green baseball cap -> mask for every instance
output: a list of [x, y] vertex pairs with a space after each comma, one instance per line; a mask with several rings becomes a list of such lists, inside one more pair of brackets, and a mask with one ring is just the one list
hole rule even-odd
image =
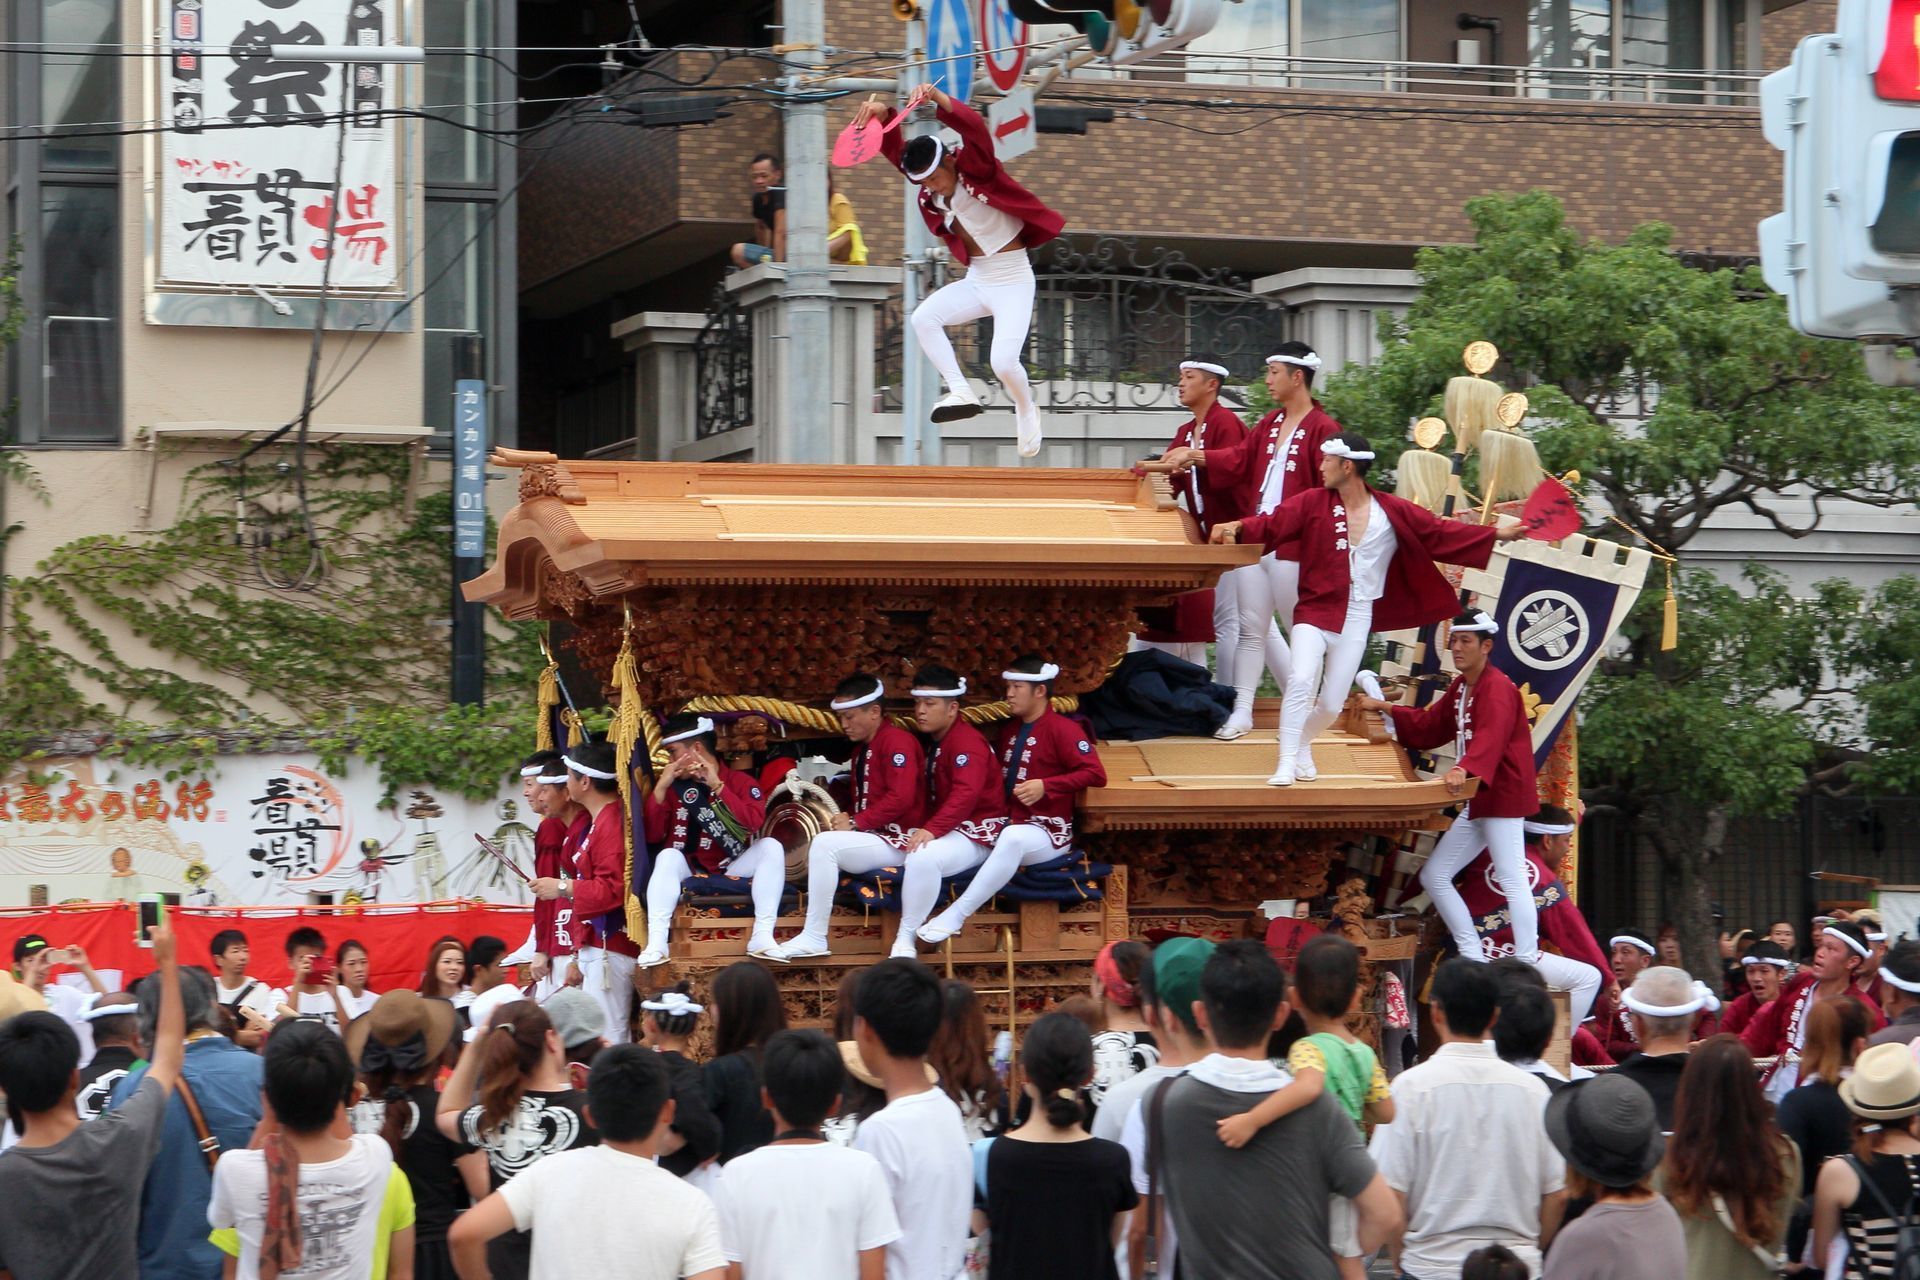
[[1192, 1010], [1193, 1003], [1200, 998], [1202, 971], [1217, 947], [1212, 941], [1192, 937], [1174, 937], [1160, 943], [1153, 952], [1154, 991], [1159, 1005], [1176, 1013], [1184, 1024], [1197, 1031]]

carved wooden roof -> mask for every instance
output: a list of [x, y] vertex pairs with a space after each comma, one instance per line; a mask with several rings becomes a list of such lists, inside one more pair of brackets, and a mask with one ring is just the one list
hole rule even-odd
[[1222, 571], [1253, 561], [1256, 548], [1200, 546], [1191, 536], [1191, 519], [1171, 502], [1164, 483], [1115, 470], [700, 464], [560, 460], [549, 454], [501, 449], [493, 454], [492, 465], [521, 469], [521, 502], [500, 521], [496, 563], [463, 588], [468, 599], [494, 605], [510, 618], [554, 617], [568, 611], [553, 595], [615, 596], [648, 587], [791, 584], [1128, 588], [1166, 594], [1210, 586]]

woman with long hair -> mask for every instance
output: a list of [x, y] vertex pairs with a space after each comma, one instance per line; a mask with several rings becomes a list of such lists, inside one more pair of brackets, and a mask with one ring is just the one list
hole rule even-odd
[[1682, 1220], [1687, 1246], [1687, 1280], [1769, 1280], [1778, 1273], [1778, 1261], [1801, 1183], [1799, 1150], [1779, 1130], [1758, 1084], [1751, 1055], [1738, 1037], [1724, 1034], [1709, 1038], [1692, 1050], [1679, 1080], [1673, 1115], [1674, 1126], [1657, 1183]]
[[[823, 1122], [823, 1130], [829, 1141], [841, 1146], [851, 1146], [859, 1125], [887, 1105], [885, 1091], [849, 1071], [844, 1076], [841, 1104], [838, 1110]], [[851, 1046], [854, 1057], [859, 1055], [854, 1040], [855, 1002], [862, 970], [849, 969], [837, 984], [832, 1035], [846, 1057]], [[938, 1048], [939, 1040], [938, 1035], [929, 1057]]]
[[414, 1280], [453, 1280], [456, 1275], [447, 1245], [448, 1230], [476, 1192], [483, 1197], [487, 1189], [484, 1158], [444, 1135], [433, 1121], [440, 1097], [435, 1085], [442, 1052], [458, 1028], [453, 1012], [446, 1004], [420, 997], [416, 992], [403, 990], [380, 996], [366, 1015], [356, 1018], [343, 1032], [346, 1048], [359, 1074], [366, 1096], [350, 1110], [354, 1132], [383, 1137], [410, 1184], [416, 1209]]
[[1105, 1027], [1093, 1035], [1095, 1074], [1088, 1090], [1090, 1102], [1096, 1109], [1104, 1104], [1108, 1090], [1160, 1061], [1156, 1040], [1140, 1012], [1139, 971], [1151, 960], [1151, 948], [1136, 940], [1109, 942], [1095, 959], [1091, 995], [1100, 1003]]
[[1825, 1261], [1843, 1239], [1847, 1249], [1849, 1274], [1872, 1280], [1894, 1277], [1895, 1250], [1902, 1233], [1902, 1222], [1920, 1188], [1920, 1135], [1916, 1135], [1916, 1118], [1920, 1116], [1920, 1071], [1907, 1044], [1876, 1045], [1860, 1055], [1851, 1076], [1840, 1085], [1841, 1097], [1855, 1119], [1853, 1149], [1849, 1155], [1828, 1160], [1819, 1171], [1814, 1199], [1813, 1228], [1815, 1256]]
[[985, 1011], [970, 983], [950, 978], [942, 983], [943, 1019], [929, 1049], [927, 1061], [938, 1073], [941, 1087], [959, 1108], [970, 1142], [1003, 1128], [1005, 1119], [1000, 1107], [1006, 1091], [993, 1066]]
[[713, 980], [708, 1003], [715, 1022], [715, 1057], [706, 1066], [705, 1080], [708, 1104], [723, 1128], [719, 1159], [722, 1164], [742, 1153], [767, 1144], [774, 1136], [773, 1120], [762, 1104], [759, 1054], [767, 1039], [788, 1025], [778, 987], [766, 969], [752, 961], [740, 961], [721, 971]]
[[1093, 1046], [1084, 1025], [1071, 1015], [1057, 1012], [1042, 1016], [1027, 1030], [1021, 1051], [1025, 1093], [1032, 1102], [1031, 1115], [1021, 1126], [986, 1142], [983, 1192], [992, 1235], [989, 1280], [1047, 1280], [1064, 1276], [1112, 1279], [1117, 1276], [1115, 1241], [1117, 1229], [1138, 1202], [1126, 1149], [1114, 1142], [1089, 1136], [1082, 1092], [1094, 1074]]
[[447, 1000], [458, 1007], [470, 1001], [464, 984], [467, 970], [465, 945], [457, 938], [447, 936], [436, 941], [430, 948], [418, 990], [419, 995]]
[[1780, 1100], [1776, 1119], [1781, 1132], [1798, 1147], [1802, 1173], [1798, 1202], [1788, 1234], [1787, 1247], [1790, 1260], [1805, 1258], [1809, 1240], [1815, 1182], [1823, 1163], [1849, 1150], [1854, 1118], [1839, 1094], [1839, 1086], [1851, 1070], [1872, 1031], [1871, 1019], [1864, 1005], [1848, 995], [1817, 1002], [1808, 1010], [1799, 1084]]
[[[572, 1087], [564, 1047], [545, 1010], [529, 999], [500, 1006], [467, 1044], [439, 1102], [436, 1124], [444, 1136], [485, 1153], [491, 1190], [496, 1190], [540, 1158], [601, 1141], [586, 1117], [586, 1094]], [[488, 1243], [488, 1262], [496, 1280], [525, 1280], [530, 1265], [531, 1237], [525, 1232], [508, 1232]]]

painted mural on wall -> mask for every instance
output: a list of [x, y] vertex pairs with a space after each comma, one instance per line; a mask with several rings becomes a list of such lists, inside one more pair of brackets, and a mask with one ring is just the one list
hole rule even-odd
[[403, 793], [394, 808], [378, 808], [382, 790], [373, 766], [355, 761], [342, 776], [329, 775], [314, 756], [217, 757], [206, 770], [173, 780], [95, 756], [43, 761], [0, 778], [0, 905], [135, 899], [154, 893], [178, 894], [185, 905], [304, 904], [315, 901], [407, 902], [470, 898], [509, 904], [529, 901], [522, 883], [475, 843], [475, 834], [494, 840], [525, 870], [532, 867], [533, 819], [514, 788], [483, 804], [421, 790]]

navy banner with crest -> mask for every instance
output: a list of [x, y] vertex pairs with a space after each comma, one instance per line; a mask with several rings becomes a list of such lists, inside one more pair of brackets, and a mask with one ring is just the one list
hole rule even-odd
[[[1621, 599], [1622, 584], [1592, 574], [1516, 557], [1509, 561], [1498, 594], [1495, 611], [1501, 638], [1495, 649], [1494, 663], [1519, 686], [1534, 719], [1533, 742], [1536, 765], [1544, 765], [1579, 693], [1602, 654], [1616, 623], [1616, 610], [1632, 603]], [[1581, 558], [1572, 558], [1572, 564], [1592, 563]]]

